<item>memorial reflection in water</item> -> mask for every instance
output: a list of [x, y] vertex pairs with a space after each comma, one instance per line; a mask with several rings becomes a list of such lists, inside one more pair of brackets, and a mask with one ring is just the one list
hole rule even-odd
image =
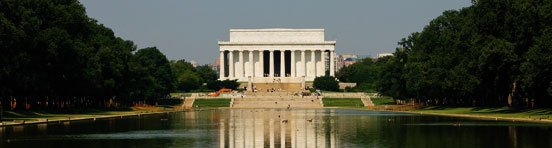
[[469, 147], [499, 147], [503, 148], [530, 147], [552, 147], [552, 125], [543, 123], [484, 120], [473, 118], [452, 117], [351, 109], [327, 109], [226, 109], [198, 110], [110, 119], [85, 120], [46, 124], [32, 124], [21, 126], [0, 127], [0, 148], [6, 147], [75, 148], [73, 147], [85, 148], [162, 147], [231, 147], [235, 148], [246, 147], [328, 147], [456, 147], [460, 148]]
[[235, 147], [304, 147], [336, 147], [338, 143], [334, 119], [330, 118], [332, 116], [320, 116], [320, 114], [325, 114], [329, 112], [322, 112], [319, 110], [229, 110], [230, 117], [226, 119], [223, 118], [219, 119], [219, 144], [221, 148], [228, 147], [232, 148]]

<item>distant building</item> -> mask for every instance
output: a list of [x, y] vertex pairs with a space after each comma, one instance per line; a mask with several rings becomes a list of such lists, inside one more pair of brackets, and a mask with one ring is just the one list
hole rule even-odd
[[391, 53], [381, 53], [377, 55], [376, 59], [387, 56], [393, 56], [393, 54]]
[[[339, 56], [334, 51], [334, 55], [333, 58], [334, 56], [333, 63], [334, 61], [333, 67], [335, 70], [335, 72], [338, 72], [340, 67], [342, 66], [339, 66], [341, 62], [339, 60]], [[325, 59], [325, 69], [329, 69], [331, 64], [330, 63], [330, 54], [326, 54], [324, 55]]]
[[343, 55], [339, 55], [339, 60], [338, 58], [339, 64], [338, 63], [339, 67], [338, 69], [340, 69], [344, 67], [346, 67], [355, 63], [358, 58], [358, 56], [357, 55], [349, 54], [341, 54]]
[[218, 58], [216, 58], [214, 64], [210, 64], [210, 66], [213, 66], [211, 68], [218, 74], [216, 75], [220, 75], [220, 59]]
[[366, 58], [372, 58], [372, 55], [357, 55], [357, 60], [360, 60]]
[[198, 64], [197, 61], [192, 60], [191, 62], [190, 60], [190, 65], [191, 63], [193, 67], [196, 68]]
[[352, 58], [349, 58], [345, 59], [342, 63], [342, 67], [347, 67], [355, 63], [356, 63], [356, 59]]

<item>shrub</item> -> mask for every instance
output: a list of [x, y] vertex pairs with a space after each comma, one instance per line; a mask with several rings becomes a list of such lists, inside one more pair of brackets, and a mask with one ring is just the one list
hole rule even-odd
[[338, 91], [339, 89], [339, 83], [334, 77], [328, 76], [324, 76], [322, 77], [318, 77], [314, 79], [314, 83], [313, 84], [314, 88], [322, 90], [331, 91]]
[[238, 88], [240, 84], [236, 81], [238, 80], [227, 80], [219, 81], [221, 80], [217, 80], [215, 81], [211, 81], [207, 83], [207, 88], [210, 89], [217, 91], [218, 90], [223, 88], [232, 89], [234, 90]]

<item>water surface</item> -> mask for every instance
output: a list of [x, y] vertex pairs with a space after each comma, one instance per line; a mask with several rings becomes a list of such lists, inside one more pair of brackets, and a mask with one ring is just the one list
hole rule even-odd
[[207, 110], [188, 112], [183, 112], [116, 119], [94, 120], [6, 127], [0, 127], [1, 147], [36, 147], [45, 148], [76, 147], [80, 148], [95, 147], [109, 148], [140, 147], [269, 147], [343, 147], [496, 147], [504, 148], [513, 147], [552, 147], [552, 124], [484, 120], [456, 117], [448, 117], [402, 113], [341, 109], [306, 109], [302, 110], [270, 109], [224, 109], [222, 110]]

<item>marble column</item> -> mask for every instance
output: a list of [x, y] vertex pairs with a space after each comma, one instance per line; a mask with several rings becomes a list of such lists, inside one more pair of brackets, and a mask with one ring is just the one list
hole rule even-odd
[[224, 79], [225, 75], [225, 65], [224, 61], [225, 57], [224, 55], [225, 55], [224, 51], [220, 51], [219, 66], [219, 71], [220, 75], [219, 73], [220, 77], [218, 77], [222, 80]]
[[255, 71], [253, 59], [253, 50], [249, 50], [248, 55], [249, 53], [249, 63], [250, 67], [249, 65], [250, 69], [247, 71], [250, 73], [247, 75], [253, 77], [255, 73], [254, 71]]
[[234, 78], [234, 60], [233, 51], [229, 51], [229, 56], [228, 54], [229, 58], [229, 63], [228, 61], [229, 65], [229, 75], [228, 77], [232, 79]]
[[259, 61], [261, 69], [259, 69], [261, 74], [261, 77], [264, 77], [264, 50], [260, 50], [259, 53]]
[[306, 76], [306, 66], [305, 61], [306, 63], [305, 58], [305, 51], [303, 50], [301, 50], [301, 66], [302, 70], [300, 75], [298, 76]]
[[311, 50], [311, 60], [312, 62], [311, 71], [314, 73], [310, 74], [314, 77], [316, 77], [316, 61], [315, 56], [316, 50]]
[[295, 77], [295, 73], [296, 71], [295, 66], [296, 68], [295, 55], [295, 51], [293, 50], [291, 50], [291, 57], [290, 55], [291, 59], [290, 61], [291, 65], [290, 63], [291, 69], [291, 77]]
[[280, 57], [280, 77], [285, 77], [285, 50], [280, 50], [280, 54], [281, 52]]
[[334, 51], [330, 51], [330, 76], [334, 76], [335, 70], [335, 58], [334, 53], [335, 55]]
[[244, 76], [244, 68], [245, 70], [244, 66], [243, 53], [243, 51], [239, 51], [239, 68], [238, 66], [239, 70], [237, 72], [240, 74], [236, 76], [239, 76], [237, 77], [243, 78]]
[[325, 61], [326, 63], [325, 55], [325, 51], [323, 50], [321, 50], [320, 58], [321, 62], [321, 66], [320, 71], [321, 69], [321, 73], [318, 74], [321, 76], [325, 76]]
[[274, 51], [272, 50], [268, 51], [270, 52], [269, 61], [270, 65], [269, 70], [269, 77], [274, 77]]

